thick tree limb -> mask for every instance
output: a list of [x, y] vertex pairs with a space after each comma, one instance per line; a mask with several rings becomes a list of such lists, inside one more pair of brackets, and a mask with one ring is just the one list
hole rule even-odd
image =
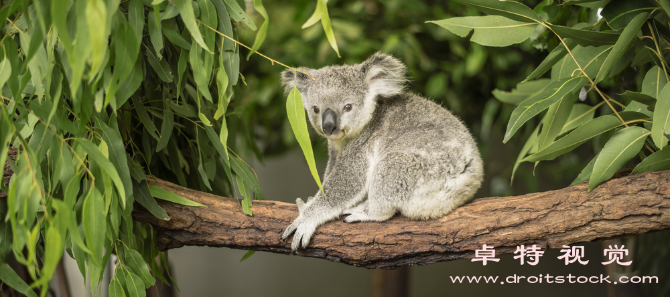
[[[325, 259], [368, 268], [392, 268], [414, 264], [428, 264], [442, 261], [474, 257], [474, 249], [480, 249], [483, 244], [496, 247], [497, 254], [512, 253], [517, 245], [536, 244], [544, 248], [560, 248], [564, 245], [656, 231], [670, 228], [670, 171], [632, 175], [610, 180], [589, 193], [585, 184], [553, 191], [510, 197], [498, 197], [477, 199], [442, 218], [428, 221], [412, 221], [399, 215], [383, 223], [372, 222], [348, 224], [340, 219], [320, 227], [308, 248], [299, 250], [298, 255]], [[283, 231], [298, 216], [297, 205], [274, 201], [253, 201], [253, 218], [244, 214], [237, 200], [192, 190], [151, 177], [149, 183], [179, 194], [194, 201], [204, 204], [206, 208], [188, 207], [164, 201], [158, 201], [171, 218], [168, 222], [159, 220], [137, 205], [133, 218], [152, 224], [157, 230], [156, 246], [163, 250], [189, 245], [223, 246], [234, 248], [290, 254], [290, 241], [284, 242], [280, 237]]]
[[[298, 255], [325, 259], [368, 268], [393, 268], [414, 264], [423, 265], [442, 261], [474, 257], [474, 251], [484, 244], [496, 247], [497, 254], [512, 253], [517, 245], [538, 245], [544, 248], [560, 248], [564, 245], [656, 231], [670, 228], [670, 171], [630, 175], [610, 180], [588, 194], [586, 184], [579, 185], [558, 190], [511, 197], [498, 197], [477, 199], [442, 218], [428, 221], [411, 221], [401, 215], [382, 223], [371, 222], [348, 224], [338, 220], [320, 227], [308, 248], [299, 250]], [[188, 189], [150, 176], [149, 184], [161, 187], [207, 206], [206, 208], [184, 206], [158, 200], [171, 219], [167, 222], [157, 219], [136, 203], [133, 218], [152, 224], [157, 231], [156, 246], [163, 250], [189, 245], [220, 246], [290, 254], [290, 243], [279, 239], [283, 231], [298, 215], [297, 205], [274, 201], [253, 201], [253, 218], [244, 214], [237, 200]], [[5, 185], [12, 173], [6, 163], [3, 170]], [[10, 149], [10, 157], [15, 158], [16, 150]], [[0, 199], [6, 196], [0, 191]]]

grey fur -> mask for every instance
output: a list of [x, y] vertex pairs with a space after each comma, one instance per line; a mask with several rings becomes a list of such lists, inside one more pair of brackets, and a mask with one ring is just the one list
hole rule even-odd
[[[327, 199], [319, 191], [305, 203], [299, 197], [296, 201], [300, 215], [285, 231], [281, 238], [285, 239], [295, 232], [291, 248], [295, 251], [300, 247], [306, 248], [318, 226], [349, 213], [344, 222], [373, 221], [386, 221], [398, 212], [412, 219], [425, 220], [443, 216], [471, 199], [480, 186], [483, 178], [483, 164], [475, 142], [465, 126], [448, 111], [437, 104], [411, 93], [403, 92], [406, 68], [399, 60], [387, 54], [377, 53], [362, 63], [355, 65], [330, 66], [319, 69], [298, 68], [310, 73], [313, 79], [287, 69], [282, 74], [282, 80], [287, 92], [295, 86], [300, 90], [311, 124], [319, 134], [327, 138], [330, 156], [324, 178], [323, 186]], [[334, 111], [337, 119], [337, 128], [330, 136], [321, 129], [322, 117], [327, 109]], [[343, 111], [346, 104], [352, 104], [352, 111]], [[315, 113], [314, 106], [319, 107], [319, 114]]]

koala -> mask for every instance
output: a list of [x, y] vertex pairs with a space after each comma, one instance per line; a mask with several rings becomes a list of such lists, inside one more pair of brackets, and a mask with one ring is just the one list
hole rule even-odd
[[470, 200], [481, 185], [483, 177], [483, 164], [474, 139], [461, 121], [441, 106], [417, 95], [404, 91], [406, 67], [401, 61], [387, 54], [377, 53], [361, 63], [354, 65], [330, 66], [319, 69], [298, 68], [314, 77], [290, 70], [283, 71], [281, 78], [287, 92], [295, 86], [301, 93], [308, 118], [316, 132], [328, 140], [329, 157], [322, 184], [325, 197], [320, 190], [305, 202], [297, 197], [299, 215], [287, 228], [281, 238], [285, 240], [294, 233], [291, 249], [295, 252], [300, 246], [306, 248], [318, 227], [346, 213], [345, 223], [388, 220], [398, 212], [411, 219], [424, 220], [441, 217]]

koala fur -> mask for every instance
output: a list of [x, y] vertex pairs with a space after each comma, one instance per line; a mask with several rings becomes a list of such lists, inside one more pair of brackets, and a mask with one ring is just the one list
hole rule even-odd
[[483, 164], [475, 142], [465, 126], [448, 111], [437, 104], [414, 94], [404, 92], [406, 66], [401, 61], [387, 54], [377, 53], [362, 63], [355, 65], [330, 66], [319, 69], [298, 68], [313, 77], [287, 70], [282, 73], [282, 81], [288, 93], [295, 85], [301, 93], [308, 118], [317, 133], [328, 139], [329, 157], [323, 181], [326, 197], [319, 191], [305, 203], [299, 197], [296, 201], [300, 214], [281, 236], [285, 239], [295, 232], [291, 247], [294, 252], [301, 246], [305, 249], [319, 226], [344, 214], [350, 214], [343, 220], [348, 223], [362, 221], [386, 221], [397, 212], [414, 220], [423, 220], [441, 217], [470, 200], [481, 185], [483, 177]]

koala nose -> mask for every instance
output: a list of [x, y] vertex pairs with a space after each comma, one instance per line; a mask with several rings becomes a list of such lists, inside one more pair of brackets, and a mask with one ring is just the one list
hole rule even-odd
[[336, 133], [339, 132], [337, 119], [337, 115], [332, 109], [328, 109], [323, 113], [322, 120], [322, 131], [327, 135], [331, 135]]

